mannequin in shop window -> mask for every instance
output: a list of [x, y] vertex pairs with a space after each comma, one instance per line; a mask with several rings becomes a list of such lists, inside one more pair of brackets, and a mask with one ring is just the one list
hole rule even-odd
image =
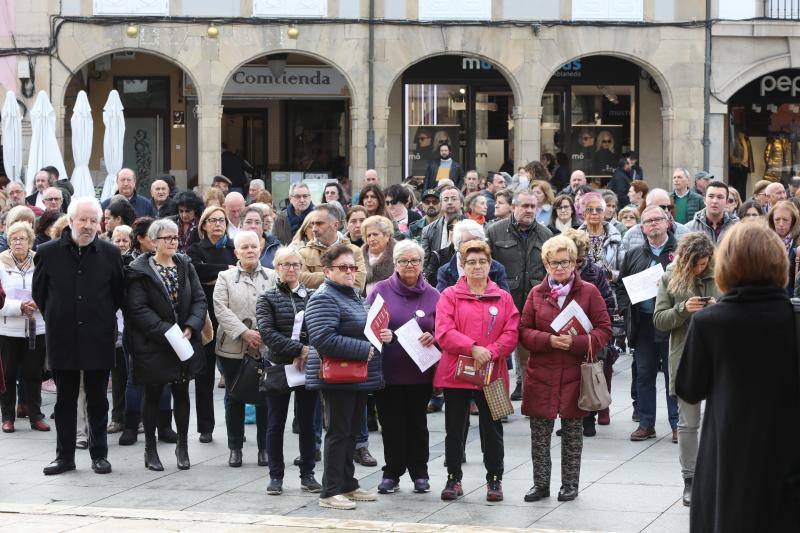
[[731, 142], [729, 159], [730, 167], [730, 184], [739, 192], [742, 197], [746, 197], [746, 187], [749, 173], [754, 172], [754, 165], [752, 147], [749, 137], [744, 133], [740, 131], [732, 135]]
[[765, 174], [765, 179], [772, 181], [782, 181], [785, 170], [790, 168], [789, 160], [790, 158], [790, 143], [788, 139], [780, 134], [768, 137], [768, 140], [764, 155], [766, 169]]

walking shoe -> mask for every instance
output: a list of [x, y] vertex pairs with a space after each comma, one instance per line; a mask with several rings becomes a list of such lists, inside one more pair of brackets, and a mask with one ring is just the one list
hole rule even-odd
[[342, 495], [336, 495], [325, 498], [319, 498], [318, 503], [320, 507], [343, 510], [351, 510], [356, 508], [356, 503], [350, 500], [346, 497]]
[[229, 456], [228, 465], [231, 467], [237, 468], [242, 466], [242, 452], [241, 448], [237, 449], [231, 449]]
[[112, 472], [112, 468], [110, 464], [106, 458], [97, 458], [92, 461], [92, 470], [97, 474], [107, 474]]
[[47, 466], [43, 470], [44, 475], [58, 475], [63, 473], [69, 471], [75, 470], [76, 468], [74, 461], [57, 458]]
[[682, 498], [682, 502], [684, 506], [689, 507], [691, 506], [691, 497], [693, 481], [693, 477], [689, 477], [684, 479], [684, 488]]
[[535, 485], [525, 494], [524, 499], [525, 502], [534, 502], [550, 496], [549, 487], [543, 487]]
[[49, 379], [49, 380], [44, 381], [41, 386], [41, 391], [45, 393], [56, 393], [57, 391], [55, 383], [53, 379]]
[[282, 479], [271, 479], [266, 491], [267, 495], [278, 495], [282, 494]]
[[492, 477], [494, 478], [487, 483], [487, 489], [486, 502], [498, 502], [503, 501], [502, 481], [496, 478], [498, 477]]
[[88, 449], [88, 440], [85, 438], [80, 438], [76, 440], [76, 449], [80, 449], [83, 450]]
[[673, 429], [672, 432], [672, 443], [678, 444], [678, 434], [677, 429]]
[[592, 437], [596, 436], [596, 432], [595, 421], [594, 416], [591, 415], [583, 418], [583, 433], [584, 437]]
[[364, 490], [360, 488], [354, 490], [344, 494], [345, 497], [352, 501], [361, 501], [365, 502], [372, 501], [377, 501], [377, 494], [373, 492]]
[[463, 490], [462, 485], [460, 481], [453, 478], [449, 477], [444, 488], [441, 493], [441, 500], [446, 501], [452, 501], [457, 499], [463, 496]]
[[426, 493], [430, 491], [430, 484], [428, 479], [424, 478], [414, 479], [414, 487], [413, 491], [416, 493]]
[[5, 433], [11, 433], [15, 432], [15, 427], [14, 422], [15, 421], [9, 420], [2, 422], [2, 431]]
[[653, 427], [647, 428], [640, 426], [630, 435], [630, 441], [644, 441], [651, 438], [656, 438], [656, 433]]
[[441, 412], [444, 400], [442, 396], [433, 395], [430, 400], [427, 406], [427, 413]]
[[141, 423], [140, 421], [138, 425], [137, 432], [138, 434], [142, 434], [144, 433], [144, 429], [142, 421]]
[[110, 422], [107, 428], [107, 434], [111, 434], [118, 433], [122, 431], [123, 431], [124, 427], [122, 423], [114, 422], [112, 422], [114, 421]]
[[522, 400], [522, 386], [520, 382], [517, 382], [514, 391], [511, 393], [510, 398], [511, 401], [517, 401]]
[[609, 425], [610, 423], [610, 416], [609, 409], [607, 408], [598, 412], [598, 424], [601, 425]]
[[28, 410], [26, 405], [21, 403], [16, 406], [16, 418], [27, 418], [28, 416]]
[[[298, 466], [299, 467], [302, 463], [302, 458], [301, 456], [297, 456], [293, 461], [294, 466]], [[321, 451], [316, 449], [315, 454], [315, 462], [321, 462], [322, 458], [321, 457]]]
[[208, 443], [212, 442], [213, 438], [213, 436], [211, 432], [204, 432], [200, 434], [199, 438], [199, 442], [204, 443]]
[[578, 486], [573, 484], [566, 484], [561, 486], [557, 499], [560, 501], [572, 501], [577, 497], [578, 493]]
[[34, 420], [30, 422], [31, 429], [38, 431], [47, 432], [51, 430], [51, 428], [44, 420], [40, 419], [38, 420]]
[[367, 447], [355, 449], [354, 461], [359, 464], [366, 467], [373, 467], [377, 466], [377, 460], [372, 456]]
[[311, 493], [317, 493], [321, 492], [322, 488], [321, 484], [317, 482], [313, 474], [307, 474], [302, 476], [301, 477], [301, 486], [303, 491]]
[[136, 429], [124, 429], [121, 434], [119, 441], [119, 446], [127, 446], [132, 445], [136, 443], [138, 439], [138, 433]]
[[378, 486], [378, 493], [383, 494], [393, 493], [399, 491], [399, 483], [397, 480], [386, 478], [384, 478]]
[[257, 462], [258, 466], [262, 467], [267, 466], [268, 466], [268, 455], [266, 449], [262, 449], [258, 451]]

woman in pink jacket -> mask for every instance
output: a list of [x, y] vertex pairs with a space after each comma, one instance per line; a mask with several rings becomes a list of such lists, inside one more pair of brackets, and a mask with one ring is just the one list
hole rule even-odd
[[460, 249], [459, 262], [465, 273], [454, 286], [444, 290], [436, 308], [436, 339], [443, 353], [434, 380], [434, 386], [444, 389], [446, 435], [445, 450], [448, 472], [448, 480], [441, 494], [441, 500], [454, 500], [463, 495], [461, 463], [464, 431], [468, 416], [470, 399], [474, 398], [479, 410], [479, 425], [483, 440], [483, 454], [487, 484], [487, 501], [503, 501], [502, 483], [504, 452], [502, 424], [493, 420], [481, 386], [456, 377], [458, 357], [462, 355], [474, 358], [476, 367], [481, 368], [492, 360], [494, 367], [490, 380], [502, 379], [508, 390], [508, 370], [505, 359], [515, 348], [518, 338], [519, 313], [510, 294], [502, 290], [488, 278], [491, 262], [490, 247], [484, 241], [474, 240], [462, 244]]

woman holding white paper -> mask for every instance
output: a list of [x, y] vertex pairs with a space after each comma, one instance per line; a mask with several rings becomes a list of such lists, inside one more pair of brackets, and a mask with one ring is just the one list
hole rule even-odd
[[393, 252], [394, 273], [387, 279], [377, 283], [367, 300], [370, 305], [379, 294], [386, 303], [390, 318], [387, 330], [391, 336], [391, 341], [383, 344], [383, 366], [386, 385], [384, 389], [375, 393], [378, 415], [381, 422], [385, 464], [381, 482], [378, 486], [378, 492], [383, 494], [397, 492], [400, 478], [407, 470], [414, 484], [414, 491], [420, 493], [428, 492], [430, 488], [428, 472], [429, 448], [429, 436], [427, 424], [427, 404], [430, 397], [435, 366], [422, 371], [405, 350], [393, 332], [410, 321], [415, 321], [423, 333], [415, 340], [425, 347], [433, 346], [436, 309], [440, 294], [425, 281], [422, 271], [424, 252], [421, 246], [412, 240], [405, 240], [395, 244]]
[[[577, 498], [583, 438], [583, 419], [588, 413], [578, 408], [581, 379], [581, 365], [590, 353], [597, 356], [611, 337], [611, 322], [605, 301], [596, 287], [584, 281], [575, 273], [577, 250], [575, 243], [567, 237], [559, 235], [544, 242], [541, 256], [548, 274], [541, 284], [531, 290], [526, 301], [520, 322], [520, 342], [531, 352], [524, 381], [522, 413], [530, 417], [532, 458], [534, 469], [534, 485], [524, 497], [527, 503], [549, 497], [551, 470], [550, 445], [555, 417], [561, 417], [562, 435], [561, 447], [562, 483], [558, 496], [558, 501], [569, 501]], [[577, 302], [593, 327], [589, 333], [573, 334], [554, 330], [552, 324], [572, 301]]]
[[[155, 471], [162, 471], [163, 467], [157, 454], [155, 431], [158, 420], [160, 395], [165, 385], [171, 384], [178, 437], [176, 449], [178, 469], [188, 469], [190, 465], [187, 442], [190, 408], [188, 387], [190, 380], [203, 370], [204, 363], [201, 333], [205, 321], [207, 306], [202, 287], [191, 261], [184, 255], [178, 253], [178, 228], [172, 220], [160, 219], [150, 225], [147, 235], [155, 244], [155, 252], [145, 253], [136, 258], [126, 269], [126, 294], [124, 308], [127, 348], [131, 359], [134, 381], [144, 386], [143, 424], [145, 429], [145, 467]], [[183, 332], [183, 336], [190, 341], [195, 354], [186, 361], [181, 361], [164, 334], [176, 324]]]
[[[259, 234], [249, 230], [241, 230], [234, 239], [234, 253], [238, 260], [235, 268], [220, 272], [213, 291], [213, 303], [218, 326], [216, 334], [215, 351], [220, 369], [226, 383], [233, 384], [240, 369], [244, 356], [260, 360], [263, 344], [256, 323], [256, 305], [259, 294], [275, 286], [277, 276], [273, 270], [262, 266], [259, 259], [261, 248]], [[242, 451], [244, 435], [245, 404], [230, 395], [225, 403], [225, 416], [229, 451], [229, 467], [238, 467], [242, 466]], [[267, 404], [255, 405], [257, 430], [258, 466], [267, 466], [266, 434], [267, 430]]]
[[[302, 258], [295, 248], [281, 247], [276, 252], [273, 261], [278, 277], [277, 283], [258, 297], [256, 308], [256, 318], [261, 338], [268, 349], [267, 357], [274, 365], [287, 365], [303, 372], [309, 354], [308, 335], [303, 318], [308, 300], [311, 294], [299, 280], [299, 273], [303, 266]], [[305, 492], [318, 493], [322, 488], [314, 477], [316, 442], [314, 420], [318, 399], [318, 392], [302, 385], [293, 389], [295, 395], [296, 417], [299, 426], [300, 476], [301, 487]], [[285, 468], [283, 449], [284, 433], [291, 393], [267, 396], [267, 410], [266, 449], [271, 481], [267, 488], [267, 495], [281, 495]]]

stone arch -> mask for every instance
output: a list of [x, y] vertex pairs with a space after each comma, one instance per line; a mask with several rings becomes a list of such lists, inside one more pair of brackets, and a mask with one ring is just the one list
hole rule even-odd
[[721, 84], [719, 88], [712, 93], [723, 102], [727, 103], [732, 96], [742, 88], [754, 80], [762, 76], [778, 70], [792, 68], [791, 55], [787, 53], [763, 59], [755, 63], [747, 65], [728, 80]]

